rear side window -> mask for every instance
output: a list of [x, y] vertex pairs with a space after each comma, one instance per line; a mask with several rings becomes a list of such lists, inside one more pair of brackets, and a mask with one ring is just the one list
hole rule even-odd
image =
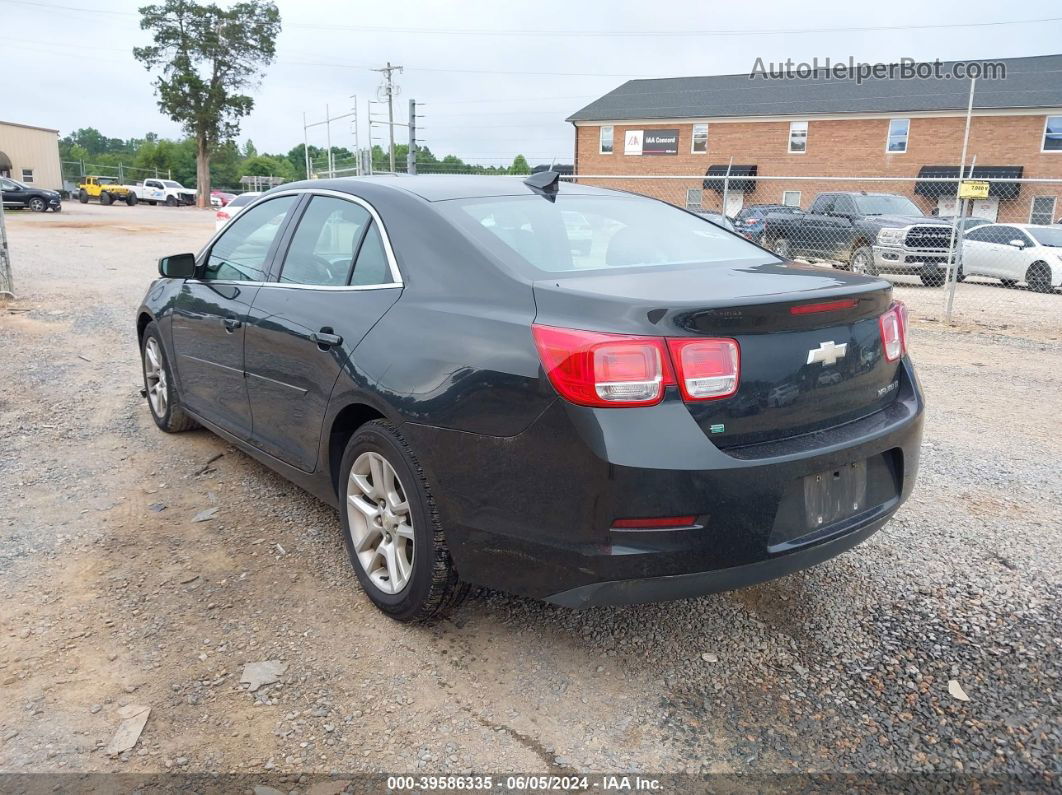
[[358, 254], [353, 273], [351, 284], [357, 286], [367, 286], [391, 283], [393, 281], [390, 274], [389, 265], [381, 236], [375, 223], [373, 223], [366, 234]]
[[264, 281], [266, 267], [272, 245], [297, 196], [283, 196], [260, 204], [242, 213], [232, 221], [211, 248], [203, 275], [203, 280], [250, 281]]
[[687, 263], [742, 262], [775, 262], [776, 258], [739, 236], [720, 228], [706, 219], [663, 202], [632, 196], [560, 196], [554, 201], [538, 196], [484, 198], [440, 203], [443, 214], [496, 257], [523, 272], [543, 271], [548, 273]]
[[314, 196], [302, 216], [288, 249], [280, 276], [280, 283], [328, 286], [342, 286], [347, 284], [353, 261], [371, 217], [363, 207], [353, 202], [327, 196]]

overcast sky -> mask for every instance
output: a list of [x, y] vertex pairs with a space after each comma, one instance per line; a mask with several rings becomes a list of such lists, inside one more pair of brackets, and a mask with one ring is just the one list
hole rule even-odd
[[[1062, 17], [1058, 0], [1030, 0], [1020, 3], [891, 0], [883, 3], [785, 2], [625, 1], [492, 0], [373, 2], [346, 0], [278, 0], [283, 27], [275, 60], [255, 94], [255, 111], [243, 124], [239, 141], [251, 138], [260, 152], [284, 153], [303, 139], [303, 112], [313, 120], [323, 118], [326, 103], [335, 115], [351, 108], [357, 94], [361, 145], [368, 141], [367, 100], [375, 98], [381, 76], [368, 70], [387, 61], [404, 66], [397, 117], [405, 122], [409, 97], [423, 103], [423, 140], [438, 155], [454, 153], [469, 161], [507, 163], [519, 151], [533, 161], [571, 162], [573, 134], [564, 117], [631, 77], [747, 73], [758, 55], [766, 61], [807, 60], [814, 56], [887, 62], [905, 58], [953, 60], [1048, 54], [1062, 51], [1060, 21], [998, 26], [864, 31], [801, 32], [809, 29], [995, 22]], [[158, 112], [147, 72], [132, 58], [131, 48], [148, 40], [139, 29], [136, 0], [0, 0], [5, 69], [0, 73], [0, 119], [57, 128], [65, 134], [79, 127], [95, 127], [110, 137], [128, 138], [152, 131], [175, 138], [181, 130]], [[332, 143], [354, 148], [350, 124], [336, 123]], [[311, 143], [324, 144], [324, 129], [311, 130]], [[374, 127], [374, 141], [383, 140], [387, 131]], [[688, 32], [692, 35], [615, 35]]]

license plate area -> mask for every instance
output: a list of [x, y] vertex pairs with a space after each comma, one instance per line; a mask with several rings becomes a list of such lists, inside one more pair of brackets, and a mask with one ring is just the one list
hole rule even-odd
[[867, 478], [867, 464], [866, 459], [805, 477], [803, 481], [805, 516], [805, 527], [809, 530], [816, 530], [858, 513], [866, 508]]

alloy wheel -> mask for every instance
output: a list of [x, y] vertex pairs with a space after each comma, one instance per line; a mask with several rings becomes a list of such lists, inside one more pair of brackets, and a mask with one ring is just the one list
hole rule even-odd
[[162, 364], [162, 354], [157, 340], [153, 337], [149, 337], [144, 348], [144, 368], [148, 397], [152, 410], [156, 416], [162, 418], [166, 413], [168, 402], [168, 388], [166, 372]]
[[373, 584], [386, 594], [398, 594], [407, 586], [413, 571], [414, 551], [414, 529], [405, 490], [396, 471], [383, 456], [375, 452], [365, 452], [358, 457], [351, 468], [347, 491], [347, 513], [352, 542], [359, 562]]

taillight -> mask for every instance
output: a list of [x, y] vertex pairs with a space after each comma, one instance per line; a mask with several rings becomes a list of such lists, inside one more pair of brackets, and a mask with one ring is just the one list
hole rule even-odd
[[740, 364], [738, 343], [732, 339], [692, 338], [669, 338], [615, 334], [565, 329], [535, 324], [532, 328], [534, 340], [548, 378], [561, 396], [575, 404], [598, 407], [644, 406], [656, 404], [662, 400], [665, 388], [677, 384], [685, 401], [713, 400], [733, 395], [738, 387]]
[[902, 302], [897, 301], [892, 304], [879, 320], [883, 348], [886, 360], [890, 363], [901, 358], [907, 351], [908, 310]]
[[645, 530], [678, 529], [693, 526], [698, 518], [694, 515], [687, 516], [661, 517], [626, 519], [617, 519], [612, 522], [611, 529], [630, 530]]
[[578, 405], [605, 407], [641, 406], [657, 404], [662, 398], [665, 386], [675, 383], [663, 338], [614, 334], [564, 329], [534, 324], [532, 328], [534, 340], [549, 380], [563, 397]]
[[216, 214], [216, 220], [226, 221], [230, 219], [230, 215], [225, 211], [219, 210]]
[[668, 338], [668, 344], [677, 375], [678, 383], [684, 399], [688, 401], [703, 401], [728, 397], [737, 391], [739, 376], [739, 350], [737, 342], [732, 339]]

